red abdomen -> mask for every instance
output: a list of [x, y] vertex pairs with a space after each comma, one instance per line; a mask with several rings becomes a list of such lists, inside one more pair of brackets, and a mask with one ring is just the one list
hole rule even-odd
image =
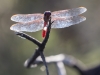
[[47, 22], [44, 22], [44, 25], [42, 33], [42, 37], [45, 38], [47, 30], [45, 27], [47, 24]]

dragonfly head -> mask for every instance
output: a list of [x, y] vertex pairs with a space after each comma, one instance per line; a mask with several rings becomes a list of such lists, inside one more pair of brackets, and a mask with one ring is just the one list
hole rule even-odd
[[44, 21], [47, 22], [48, 22], [49, 18], [50, 20], [51, 15], [51, 11], [45, 11], [44, 14]]

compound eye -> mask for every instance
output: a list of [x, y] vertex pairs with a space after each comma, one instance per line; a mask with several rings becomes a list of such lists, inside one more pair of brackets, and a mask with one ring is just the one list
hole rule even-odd
[[44, 14], [46, 16], [50, 16], [51, 15], [51, 11], [45, 11]]

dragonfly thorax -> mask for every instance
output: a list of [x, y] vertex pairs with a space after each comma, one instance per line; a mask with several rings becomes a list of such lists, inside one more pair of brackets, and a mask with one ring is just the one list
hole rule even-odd
[[51, 11], [45, 11], [44, 14], [44, 21], [47, 22], [48, 22], [49, 18], [50, 20], [51, 15]]

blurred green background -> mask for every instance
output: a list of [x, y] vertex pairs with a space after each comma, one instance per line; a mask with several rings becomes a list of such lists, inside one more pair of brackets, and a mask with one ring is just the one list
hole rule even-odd
[[[10, 30], [10, 26], [15, 23], [11, 21], [10, 18], [12, 15], [17, 14], [42, 13], [47, 10], [54, 11], [67, 9], [76, 8], [82, 6], [86, 7], [88, 11], [83, 14], [87, 19], [87, 20], [77, 25], [74, 25], [67, 28], [59, 29], [52, 29], [51, 32], [49, 40], [47, 44], [44, 52], [45, 56], [53, 55], [62, 53], [67, 54], [69, 54], [80, 60], [84, 63], [89, 67], [92, 67], [97, 65], [100, 64], [100, 22], [100, 0], [0, 0], [0, 75], [42, 75], [46, 75], [45, 70], [43, 73], [40, 69], [40, 66], [36, 68], [32, 69], [26, 69], [23, 65], [24, 61], [28, 58], [33, 54], [35, 49], [37, 46], [30, 42], [30, 41], [22, 39], [17, 36], [16, 36], [14, 32]], [[41, 31], [37, 31], [39, 32], [32, 33], [28, 33], [28, 34], [41, 41], [44, 39], [41, 36]], [[66, 68], [68, 75], [78, 75], [78, 74], [74, 69], [67, 67]], [[49, 67], [50, 75], [57, 75], [56, 70], [56, 68], [52, 66], [54, 65], [49, 65]]]

